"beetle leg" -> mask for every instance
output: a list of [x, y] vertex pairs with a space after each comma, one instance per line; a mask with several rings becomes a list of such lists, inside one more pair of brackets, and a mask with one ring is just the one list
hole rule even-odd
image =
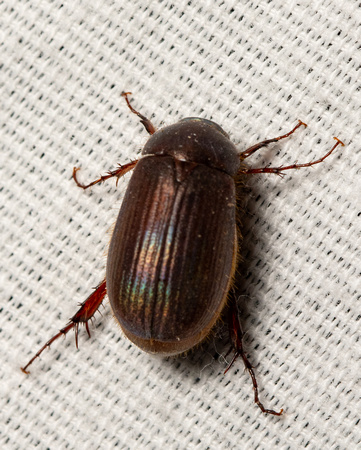
[[281, 172], [292, 169], [299, 169], [305, 167], [309, 167], [322, 162], [335, 150], [338, 145], [344, 146], [344, 144], [341, 140], [334, 136], [334, 138], [337, 142], [324, 156], [317, 160], [302, 164], [294, 164], [287, 166], [283, 166], [272, 168], [273, 167], [255, 168], [242, 168], [239, 173], [246, 174], [269, 173], [274, 173], [281, 176], [285, 175]]
[[101, 183], [112, 177], [117, 177], [117, 183], [119, 178], [123, 176], [135, 167], [138, 161], [139, 160], [134, 160], [127, 164], [123, 165], [119, 165], [117, 169], [110, 171], [105, 175], [101, 176], [97, 179], [90, 183], [86, 185], [79, 182], [77, 178], [77, 172], [81, 169], [77, 167], [73, 167], [73, 172], [72, 176], [77, 186], [85, 190], [86, 189], [96, 184]]
[[135, 114], [141, 119], [140, 121], [143, 125], [148, 133], [151, 135], [155, 133], [156, 129], [149, 119], [148, 119], [140, 113], [133, 108], [130, 103], [127, 95], [131, 95], [131, 92], [124, 92], [120, 95], [125, 98], [127, 105], [131, 111], [131, 112]]
[[303, 126], [307, 127], [307, 124], [306, 124], [300, 120], [299, 120], [297, 125], [289, 132], [285, 134], [278, 137], [262, 141], [252, 146], [243, 152], [241, 152], [239, 156], [241, 161], [242, 161], [260, 149], [270, 144], [286, 138], [293, 134], [299, 127], [303, 125]]
[[260, 401], [259, 398], [258, 386], [255, 374], [253, 368], [246, 355], [244, 351], [243, 344], [243, 333], [240, 322], [239, 317], [238, 308], [234, 297], [230, 307], [230, 318], [229, 326], [230, 338], [235, 352], [230, 364], [227, 368], [224, 373], [225, 373], [231, 368], [235, 361], [240, 355], [244, 363], [246, 369], [250, 375], [253, 384], [254, 394], [254, 401], [259, 407], [263, 413], [280, 416], [283, 412], [283, 408], [278, 412], [270, 409], [266, 409]]
[[75, 328], [75, 336], [76, 346], [78, 349], [78, 332], [80, 323], [85, 323], [86, 329], [89, 336], [90, 337], [88, 322], [93, 316], [98, 309], [106, 294], [106, 281], [104, 280], [97, 286], [92, 294], [82, 303], [80, 308], [74, 316], [70, 319], [69, 323], [48, 341], [45, 344], [25, 366], [20, 368], [24, 373], [29, 374], [27, 369], [33, 362], [36, 359], [40, 356], [42, 352], [61, 336], [67, 334], [71, 329]]
[[[105, 175], [100, 176], [99, 178], [90, 183], [86, 185], [79, 182], [77, 178], [77, 173], [80, 169], [77, 167], [73, 167], [73, 178], [77, 186], [85, 190], [86, 189], [92, 186], [103, 182], [110, 178], [115, 177], [118, 179], [134, 168], [138, 161], [139, 160], [135, 160], [125, 165], [119, 165], [118, 169], [109, 172]], [[121, 94], [125, 99], [127, 104], [132, 113], [136, 114], [142, 120], [140, 120], [143, 125], [149, 134], [151, 135], [155, 133], [156, 129], [149, 119], [144, 116], [133, 108], [129, 102], [128, 95], [131, 95], [131, 92], [124, 92]]]

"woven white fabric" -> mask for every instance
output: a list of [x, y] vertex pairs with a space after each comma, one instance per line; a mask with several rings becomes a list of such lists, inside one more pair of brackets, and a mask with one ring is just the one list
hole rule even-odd
[[[361, 447], [360, 254], [361, 219], [360, 76], [360, 7], [358, 2], [329, 0], [239, 2], [235, 1], [160, 1], [6, 0], [0, 3], [1, 203], [1, 367], [0, 448], [5, 449], [95, 449], [99, 448], [146, 449], [271, 449], [355, 449]], [[269, 174], [250, 177], [251, 192], [243, 230], [244, 235], [241, 295], [239, 301], [246, 333], [245, 346], [257, 373], [261, 399], [267, 407], [286, 410], [281, 418], [263, 415], [253, 401], [252, 385], [239, 360], [225, 376], [228, 342], [217, 335], [187, 356], [168, 360], [143, 353], [125, 338], [111, 315], [107, 301], [97, 316], [90, 341], [81, 331], [79, 352], [75, 349], [73, 335], [54, 343], [31, 368], [29, 377], [18, 369], [63, 325], [103, 276], [109, 237], [129, 176], [116, 187], [113, 180], [84, 193], [71, 180], [72, 167], [80, 165], [80, 179], [89, 180], [135, 157], [148, 138], [146, 132], [120, 96], [123, 90], [133, 91], [132, 103], [157, 126], [174, 123], [184, 116], [202, 116], [221, 124], [241, 150], [263, 139], [289, 131], [302, 118], [310, 127], [250, 158], [253, 167], [307, 162], [323, 155], [339, 137], [347, 144], [315, 168], [289, 172], [284, 179]]]

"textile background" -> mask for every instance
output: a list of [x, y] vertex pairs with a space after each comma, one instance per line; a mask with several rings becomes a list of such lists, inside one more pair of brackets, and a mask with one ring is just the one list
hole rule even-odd
[[[0, 3], [1, 205], [1, 369], [0, 448], [44, 448], [215, 449], [240, 448], [263, 449], [352, 449], [361, 447], [360, 322], [361, 149], [360, 140], [360, 5], [353, 1], [320, 0], [292, 1], [160, 1], [6, 0]], [[72, 167], [81, 166], [80, 179], [89, 181], [122, 163], [135, 159], [148, 137], [137, 117], [131, 114], [120, 94], [125, 90], [133, 92], [132, 103], [157, 126], [171, 124], [186, 116], [198, 116], [214, 120], [228, 132], [240, 151], [261, 140], [287, 132], [301, 119], [309, 125], [288, 139], [252, 155], [248, 163], [254, 167], [275, 166], [315, 160], [330, 150], [336, 135], [346, 144], [317, 167], [288, 172], [283, 179], [274, 175], [250, 176], [248, 209], [243, 218], [243, 262], [240, 268], [239, 300], [247, 352], [255, 368], [262, 400], [267, 407], [286, 410], [281, 418], [263, 415], [254, 403], [251, 382], [240, 360], [224, 375], [228, 345], [226, 326], [220, 326], [207, 342], [186, 356], [169, 360], [145, 354], [128, 341], [116, 325], [106, 301], [91, 330], [91, 341], [82, 328], [78, 352], [72, 335], [53, 344], [32, 367], [28, 377], [18, 369], [75, 313], [77, 306], [104, 277], [107, 246], [129, 176], [115, 185], [114, 179], [83, 193], [71, 179]]]

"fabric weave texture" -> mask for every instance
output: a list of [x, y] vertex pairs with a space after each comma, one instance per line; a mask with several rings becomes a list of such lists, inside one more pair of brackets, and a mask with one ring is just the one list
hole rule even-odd
[[[133, 449], [356, 449], [361, 447], [360, 352], [361, 158], [360, 133], [360, 6], [357, 2], [317, 1], [160, 1], [6, 0], [0, 3], [0, 101], [1, 291], [0, 448], [5, 449], [106, 449], [110, 448]], [[80, 350], [76, 351], [73, 335], [54, 343], [31, 367], [27, 377], [19, 369], [75, 313], [77, 306], [104, 277], [108, 242], [130, 175], [83, 192], [71, 179], [72, 167], [82, 167], [78, 177], [85, 182], [136, 158], [148, 137], [138, 118], [129, 111], [120, 93], [131, 90], [133, 105], [159, 128], [189, 116], [207, 118], [221, 125], [241, 151], [259, 141], [286, 133], [301, 119], [309, 125], [290, 138], [260, 151], [247, 160], [252, 167], [277, 166], [317, 159], [330, 149], [335, 135], [346, 143], [320, 165], [288, 173], [283, 179], [271, 174], [250, 176], [247, 212], [243, 214], [239, 299], [247, 353], [254, 366], [263, 403], [270, 408], [286, 410], [283, 418], [264, 416], [253, 402], [252, 383], [239, 360], [226, 375], [228, 343], [226, 324], [221, 324], [203, 345], [178, 358], [164, 359], [143, 353], [126, 339], [114, 321], [107, 301], [96, 316], [90, 341], [82, 329], [79, 336]]]

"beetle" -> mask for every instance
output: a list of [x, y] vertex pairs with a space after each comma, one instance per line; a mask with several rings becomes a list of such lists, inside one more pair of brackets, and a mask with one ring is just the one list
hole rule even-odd
[[249, 168], [243, 161], [263, 147], [288, 137], [305, 124], [300, 121], [290, 132], [275, 138], [265, 140], [240, 153], [222, 128], [212, 121], [192, 117], [183, 119], [175, 124], [156, 130], [151, 121], [132, 107], [129, 100], [130, 92], [123, 92], [123, 96], [131, 112], [137, 115], [150, 136], [142, 151], [142, 157], [114, 170], [86, 185], [79, 182], [77, 174], [79, 168], [73, 168], [73, 179], [84, 190], [115, 176], [117, 180], [130, 170], [134, 170], [123, 200], [110, 243], [105, 278], [82, 304], [69, 323], [47, 342], [22, 369], [24, 373], [37, 357], [58, 338], [74, 328], [77, 348], [79, 324], [84, 324], [90, 337], [88, 324], [107, 294], [114, 315], [126, 336], [144, 351], [168, 356], [183, 353], [196, 346], [207, 337], [229, 303], [229, 331], [234, 355], [227, 371], [237, 358], [241, 357], [252, 379], [255, 402], [264, 414], [281, 415], [283, 410], [266, 409], [260, 401], [255, 373], [243, 349], [243, 337], [236, 300], [230, 293], [234, 277], [241, 234], [236, 231], [236, 183], [244, 190], [246, 176], [251, 174], [270, 173], [282, 176], [285, 171], [314, 165], [322, 162], [340, 145], [345, 145], [337, 138], [332, 148], [322, 158], [308, 163], [277, 167]]

